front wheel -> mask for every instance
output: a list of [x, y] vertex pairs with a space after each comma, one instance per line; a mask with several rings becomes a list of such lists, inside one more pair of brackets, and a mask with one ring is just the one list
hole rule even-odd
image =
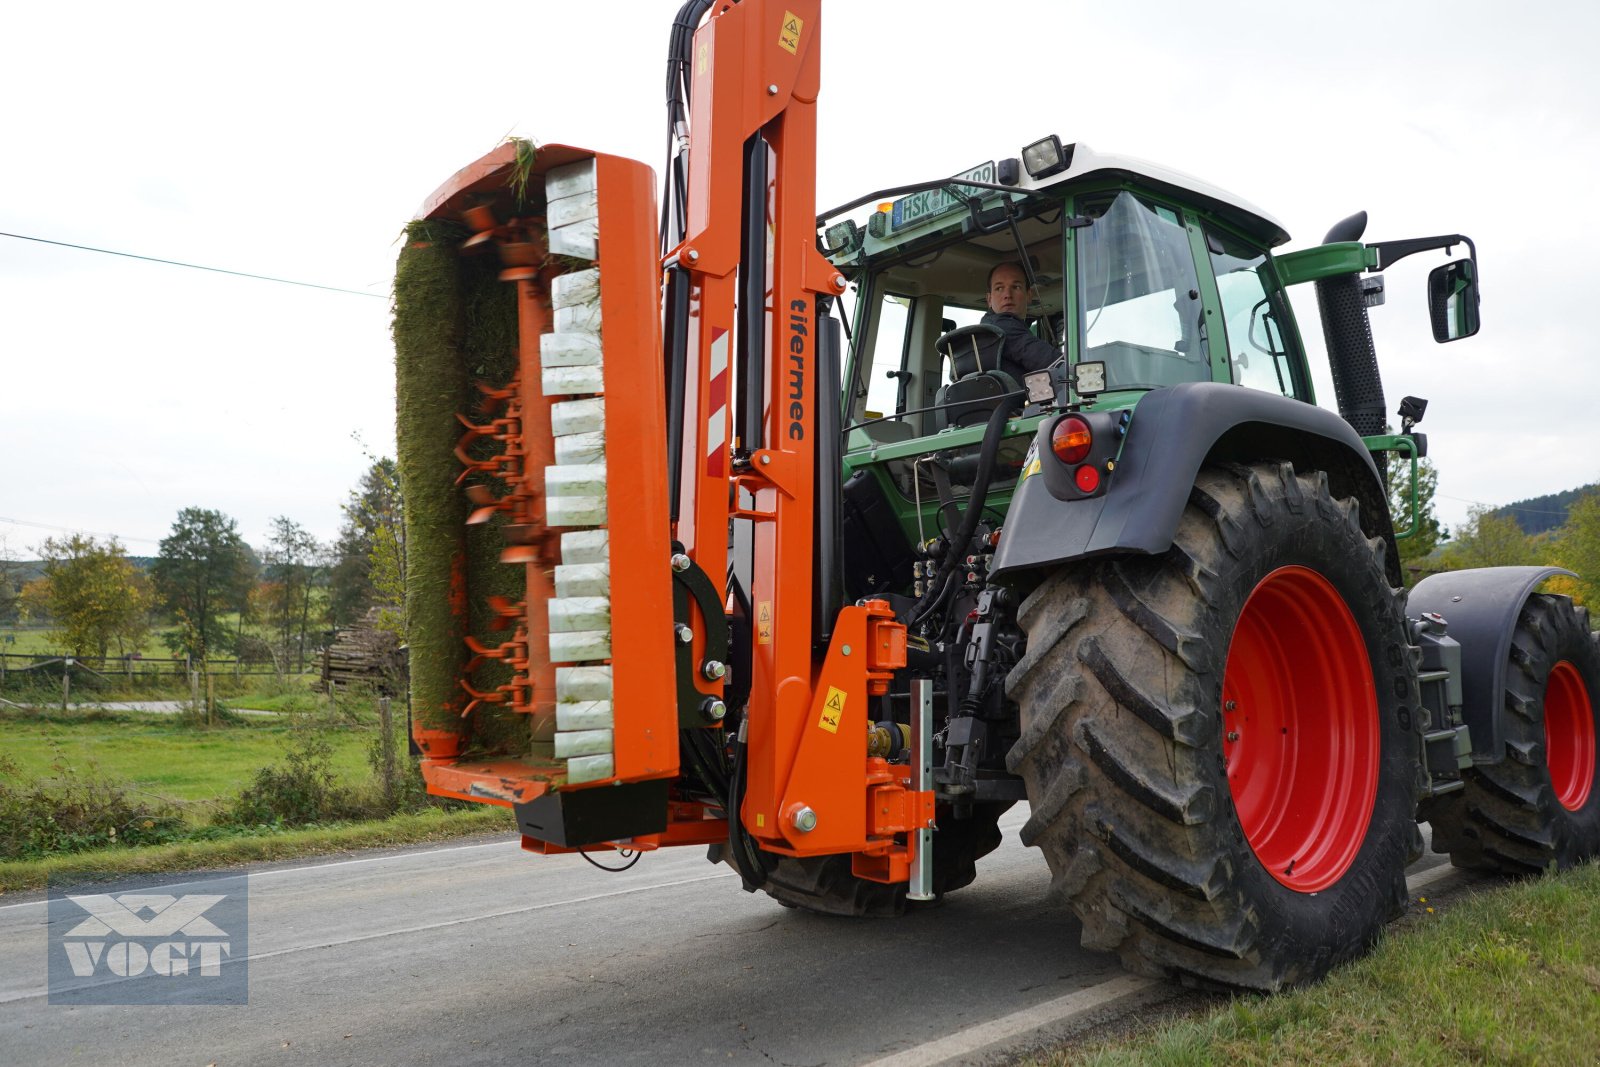
[[1082, 919], [1086, 947], [1119, 951], [1130, 970], [1267, 990], [1314, 978], [1365, 949], [1406, 902], [1404, 867], [1421, 848], [1414, 818], [1420, 745], [1415, 716], [1417, 684], [1405, 637], [1402, 595], [1385, 580], [1382, 541], [1364, 537], [1353, 500], [1333, 498], [1322, 473], [1298, 474], [1288, 463], [1202, 470], [1169, 551], [1158, 557], [1131, 557], [1071, 567], [1049, 578], [1024, 601], [1018, 616], [1029, 646], [1007, 683], [1021, 709], [1022, 732], [1009, 763], [1025, 780], [1034, 811], [1021, 837], [1045, 851], [1056, 891]]
[[1600, 854], [1600, 783], [1597, 779], [1597, 739], [1600, 735], [1595, 700], [1600, 698], [1600, 648], [1589, 628], [1587, 611], [1563, 596], [1535, 594], [1522, 606], [1506, 663], [1501, 720], [1505, 748], [1498, 764], [1475, 767], [1465, 772], [1466, 789], [1440, 798], [1431, 817], [1435, 851], [1450, 853], [1453, 864], [1517, 874], [1537, 872], [1552, 865], [1562, 870]]

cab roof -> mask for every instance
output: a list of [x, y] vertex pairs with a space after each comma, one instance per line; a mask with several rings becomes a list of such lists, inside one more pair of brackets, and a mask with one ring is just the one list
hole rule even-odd
[[1277, 219], [1236, 195], [1179, 170], [1135, 157], [1098, 152], [1086, 144], [1079, 143], [1067, 149], [1071, 152], [1070, 163], [1064, 171], [1036, 180], [1024, 173], [1018, 187], [1025, 189], [1044, 189], [1101, 177], [1126, 177], [1146, 184], [1213, 211], [1254, 238], [1262, 241], [1269, 247], [1276, 247], [1289, 241], [1289, 234]]

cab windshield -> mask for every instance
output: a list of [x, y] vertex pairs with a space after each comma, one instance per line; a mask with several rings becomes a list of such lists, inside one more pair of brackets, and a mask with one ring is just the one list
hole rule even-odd
[[1035, 335], [1062, 340], [1063, 270], [1062, 208], [1058, 205], [1028, 206], [1028, 214], [1017, 223], [1026, 252], [1020, 252], [1008, 226], [937, 247], [914, 250], [896, 260], [877, 265], [861, 279], [856, 329], [846, 378], [846, 425], [903, 412], [914, 413], [869, 430], [875, 441], [898, 440], [936, 433], [946, 425], [934, 412], [917, 413], [938, 404], [941, 390], [959, 376], [938, 351], [938, 339], [956, 329], [978, 324], [988, 311], [987, 299], [991, 270], [1003, 263], [1017, 263], [1025, 254], [1036, 283], [1026, 322]]

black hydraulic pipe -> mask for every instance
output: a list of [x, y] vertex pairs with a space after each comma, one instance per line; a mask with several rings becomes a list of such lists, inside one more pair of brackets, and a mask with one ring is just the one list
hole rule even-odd
[[944, 560], [934, 581], [943, 580], [939, 593], [925, 598], [913, 613], [907, 625], [918, 624], [945, 599], [957, 564], [965, 553], [984, 510], [989, 485], [1006, 425], [1014, 410], [1011, 402], [1026, 396], [1025, 390], [1000, 396], [989, 420], [981, 445], [978, 467], [960, 526], [951, 540]]
[[841, 589], [839, 558], [841, 479], [841, 381], [839, 321], [829, 314], [830, 300], [821, 297], [816, 303], [815, 378], [816, 382], [815, 479], [813, 603], [813, 633], [816, 646], [825, 649], [831, 641], [833, 626], [840, 607]]
[[669, 479], [670, 518], [675, 523], [679, 520], [684, 438], [684, 412], [688, 358], [688, 333], [691, 280], [688, 271], [679, 265], [668, 268], [665, 295], [665, 355], [667, 434], [666, 444]]
[[746, 455], [763, 446], [766, 379], [766, 308], [768, 248], [767, 201], [769, 180], [769, 144], [759, 132], [751, 136], [745, 143], [741, 244], [736, 325], [737, 362], [736, 372], [740, 397], [735, 421], [740, 450]]

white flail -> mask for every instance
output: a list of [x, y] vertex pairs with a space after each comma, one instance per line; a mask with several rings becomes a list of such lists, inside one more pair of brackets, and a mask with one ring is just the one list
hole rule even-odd
[[604, 446], [604, 435], [601, 431], [596, 433], [568, 435], [555, 439], [555, 457], [559, 465], [587, 464], [602, 463], [605, 455]]
[[556, 668], [556, 692], [558, 704], [598, 701], [610, 701], [612, 694], [612, 670], [610, 666], [574, 666]]
[[[575, 305], [598, 304], [600, 297], [600, 276], [598, 268], [569, 272], [555, 277], [551, 283], [551, 307], [558, 309]], [[551, 225], [558, 224], [552, 221]]]
[[557, 732], [554, 736], [554, 753], [556, 758], [561, 759], [591, 755], [610, 753], [614, 750], [613, 732], [610, 728], [567, 732]]
[[581, 395], [597, 393], [603, 391], [603, 376], [601, 366], [559, 366], [543, 368], [541, 372], [541, 389], [544, 396]]
[[550, 170], [545, 179], [548, 248], [552, 254], [573, 256], [592, 260], [597, 258], [598, 210], [596, 165], [593, 158]]
[[611, 701], [602, 700], [559, 703], [556, 708], [556, 729], [562, 731], [602, 729], [613, 727], [613, 717]]
[[604, 530], [567, 532], [561, 535], [561, 553], [563, 562], [567, 564], [607, 564], [609, 559], [608, 548], [608, 532]]
[[577, 222], [565, 226], [548, 229], [548, 247], [551, 254], [562, 255], [591, 260], [597, 258], [598, 250], [598, 229], [597, 220], [590, 219]]
[[570, 758], [568, 762], [567, 781], [571, 784], [579, 784], [611, 778], [615, 772], [615, 761], [611, 753]]
[[552, 200], [548, 202], [546, 214], [547, 226], [551, 228], [563, 227], [598, 218], [598, 205], [597, 190], [592, 187], [586, 190]]
[[556, 566], [554, 574], [554, 584], [556, 595], [563, 598], [584, 597], [606, 597], [609, 593], [609, 564], [564, 564]]
[[556, 597], [547, 602], [549, 626], [551, 633], [590, 630], [609, 630], [611, 626], [610, 600], [605, 597], [586, 596], [582, 597]]
[[545, 485], [547, 494], [553, 496], [604, 496], [606, 492], [606, 472], [604, 464], [575, 464], [571, 465], [550, 465], [545, 468]]
[[579, 304], [555, 309], [553, 318], [555, 333], [575, 333], [597, 335], [601, 334], [601, 303], [597, 300], [589, 303]]
[[553, 527], [598, 526], [605, 524], [607, 514], [606, 497], [572, 496], [551, 496], [546, 499], [546, 523]]
[[604, 430], [604, 401], [600, 398], [585, 399], [559, 402], [551, 406], [551, 417], [552, 431], [555, 436], [599, 432]]
[[596, 171], [595, 160], [591, 157], [573, 163], [553, 168], [545, 174], [545, 190], [548, 202], [592, 192], [596, 189]]
[[599, 367], [603, 365], [601, 344], [598, 336], [585, 333], [548, 333], [541, 335], [540, 356], [540, 366], [546, 369], [557, 367]]
[[581, 663], [611, 658], [611, 634], [609, 630], [587, 630], [553, 633], [549, 635], [549, 658], [552, 663]]

